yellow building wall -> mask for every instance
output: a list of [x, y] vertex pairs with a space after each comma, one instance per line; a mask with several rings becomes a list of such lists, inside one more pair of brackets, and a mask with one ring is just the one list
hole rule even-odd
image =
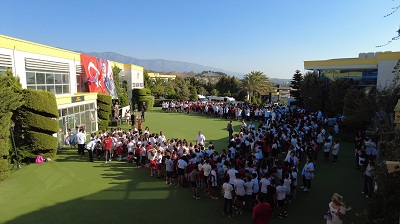
[[74, 52], [67, 50], [62, 49], [48, 46], [36, 43], [23, 40], [6, 36], [2, 35], [0, 35], [0, 47], [8, 49], [16, 50], [26, 52], [34, 53], [44, 55], [51, 56], [68, 59], [73, 60], [80, 60], [80, 53]]
[[56, 95], [56, 99], [57, 105], [69, 104], [72, 103], [72, 97], [80, 96], [84, 96], [84, 101], [93, 100], [97, 100], [97, 93], [91, 93], [82, 92], [72, 95]]
[[304, 61], [304, 67], [309, 67], [330, 66], [345, 66], [366, 65], [377, 65], [380, 61], [393, 60], [399, 60], [400, 58], [400, 52], [382, 52], [384, 53], [379, 53], [377, 57], [373, 58], [356, 58], [338, 59], [322, 60], [308, 61]]

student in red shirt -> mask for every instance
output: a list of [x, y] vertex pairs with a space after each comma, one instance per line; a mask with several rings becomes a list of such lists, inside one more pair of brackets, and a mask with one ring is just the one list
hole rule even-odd
[[272, 211], [271, 206], [266, 202], [266, 198], [264, 195], [260, 194], [259, 193], [256, 197], [256, 199], [258, 202], [258, 204], [253, 208], [252, 223], [253, 224], [269, 224], [270, 222]]
[[109, 161], [111, 161], [111, 153], [112, 145], [113, 141], [111, 137], [107, 135], [104, 139], [103, 142], [105, 153], [105, 163], [107, 163], [107, 153], [109, 156]]

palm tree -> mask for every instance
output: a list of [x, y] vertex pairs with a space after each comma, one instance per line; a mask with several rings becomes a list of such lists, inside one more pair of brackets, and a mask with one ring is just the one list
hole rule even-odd
[[259, 71], [251, 71], [251, 72], [245, 75], [242, 81], [241, 86], [241, 91], [246, 91], [247, 95], [247, 100], [250, 100], [250, 96], [254, 96], [255, 93], [260, 93], [258, 94], [265, 93], [271, 91], [272, 85], [272, 84], [269, 80], [268, 76]]

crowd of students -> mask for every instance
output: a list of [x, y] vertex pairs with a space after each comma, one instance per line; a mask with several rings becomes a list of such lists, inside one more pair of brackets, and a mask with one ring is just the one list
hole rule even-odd
[[[298, 181], [302, 182], [300, 189], [307, 193], [312, 188], [311, 183], [314, 177], [315, 165], [314, 161], [318, 158], [319, 152], [323, 150], [326, 161], [336, 163], [338, 160], [339, 142], [333, 141], [333, 137], [338, 131], [340, 120], [331, 128], [320, 111], [314, 112], [308, 112], [303, 109], [292, 110], [279, 106], [271, 107], [246, 106], [244, 110], [259, 111], [263, 119], [257, 119], [252, 111], [248, 117], [245, 112], [241, 115], [235, 112], [240, 108], [233, 106], [228, 106], [234, 108], [227, 117], [236, 118], [247, 118], [251, 120], [260, 120], [260, 124], [256, 127], [254, 123], [243, 120], [239, 128], [229, 140], [229, 145], [218, 153], [211, 142], [206, 143], [205, 138], [201, 141], [191, 142], [185, 139], [173, 138], [167, 138], [162, 131], [158, 133], [151, 132], [147, 126], [144, 130], [131, 129], [125, 132], [120, 128], [100, 131], [97, 135], [92, 133], [90, 141], [85, 147], [100, 159], [103, 157], [105, 163], [114, 158], [120, 161], [125, 160], [136, 164], [136, 168], [149, 167], [150, 175], [160, 179], [165, 177], [165, 184], [185, 187], [192, 186], [193, 198], [198, 199], [207, 196], [216, 201], [221, 193], [225, 201], [224, 214], [232, 218], [233, 213], [242, 214], [246, 210], [252, 210], [259, 198], [268, 202], [272, 209], [272, 215], [281, 218], [288, 216], [287, 208], [292, 201], [296, 199]], [[187, 111], [194, 109], [188, 106]], [[298, 166], [304, 164], [303, 168]], [[333, 153], [332, 161], [330, 157]]]

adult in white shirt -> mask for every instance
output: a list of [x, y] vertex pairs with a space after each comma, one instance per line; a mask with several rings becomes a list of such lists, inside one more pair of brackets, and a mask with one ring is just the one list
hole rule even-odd
[[239, 213], [242, 214], [244, 209], [244, 204], [243, 206], [245, 191], [245, 183], [243, 179], [241, 179], [241, 174], [239, 173], [236, 174], [236, 179], [234, 182], [234, 187], [236, 196], [235, 201], [236, 206], [239, 210]]
[[227, 173], [229, 177], [229, 184], [233, 185], [236, 178], [236, 173], [238, 173], [238, 171], [234, 169], [233, 165], [231, 163], [230, 168], [227, 172]]
[[173, 181], [172, 183], [173, 177], [172, 179], [174, 169], [173, 166], [174, 165], [172, 160], [171, 159], [169, 154], [168, 156], [167, 154], [165, 163], [166, 167], [166, 174], [167, 172], [166, 179], [166, 184], [174, 185]]
[[287, 213], [285, 203], [287, 188], [284, 184], [282, 180], [281, 180], [279, 185], [276, 188], [276, 195], [278, 210], [279, 213], [278, 216], [280, 218], [284, 217], [282, 216], [287, 216]]
[[266, 195], [267, 193], [267, 186], [270, 185], [270, 180], [268, 179], [269, 175], [268, 174], [264, 174], [266, 175], [261, 179], [259, 183], [260, 187], [260, 192]]
[[210, 173], [212, 169], [210, 164], [209, 163], [209, 159], [206, 159], [205, 163], [202, 165], [202, 169], [204, 173], [204, 181], [207, 187], [209, 187], [210, 179]]
[[339, 148], [340, 148], [339, 141], [337, 140], [335, 140], [334, 145], [332, 151], [333, 159], [333, 163], [336, 164], [338, 160], [338, 156]]
[[179, 185], [183, 184], [183, 180], [185, 172], [185, 170], [188, 164], [187, 164], [186, 160], [185, 160], [182, 158], [180, 158], [177, 163], [178, 171], [178, 185]]
[[84, 146], [86, 142], [86, 134], [85, 136], [84, 131], [81, 127], [81, 129], [79, 129], [79, 133], [76, 134], [76, 142], [78, 145], [78, 154], [84, 155], [84, 150], [85, 150]]
[[201, 131], [200, 132], [199, 130], [198, 135], [196, 139], [196, 143], [197, 145], [201, 145], [204, 146], [205, 144], [206, 139], [204, 135], [203, 135]]
[[313, 178], [314, 174], [314, 164], [312, 158], [313, 157], [307, 156], [307, 161], [302, 171], [303, 179], [303, 186], [301, 187], [303, 190], [304, 191], [310, 191], [311, 187], [311, 179]]
[[85, 148], [88, 150], [89, 154], [89, 158], [90, 162], [94, 162], [93, 157], [93, 150], [94, 150], [96, 145], [99, 140], [95, 138], [94, 139], [95, 135], [94, 133], [90, 136], [92, 136], [90, 141], [86, 144]]
[[330, 161], [329, 160], [329, 156], [332, 144], [331, 146], [331, 144], [329, 139], [326, 139], [326, 140], [323, 147], [324, 155], [326, 162]]
[[229, 178], [227, 177], [225, 177], [225, 180], [223, 185], [222, 188], [225, 201], [224, 204], [224, 215], [228, 214], [228, 217], [232, 218], [232, 199], [233, 199], [232, 195], [233, 187], [229, 182]]
[[163, 144], [164, 141], [165, 143], [166, 139], [166, 138], [162, 131], [160, 131], [160, 134], [157, 140], [157, 141], [159, 144]]

